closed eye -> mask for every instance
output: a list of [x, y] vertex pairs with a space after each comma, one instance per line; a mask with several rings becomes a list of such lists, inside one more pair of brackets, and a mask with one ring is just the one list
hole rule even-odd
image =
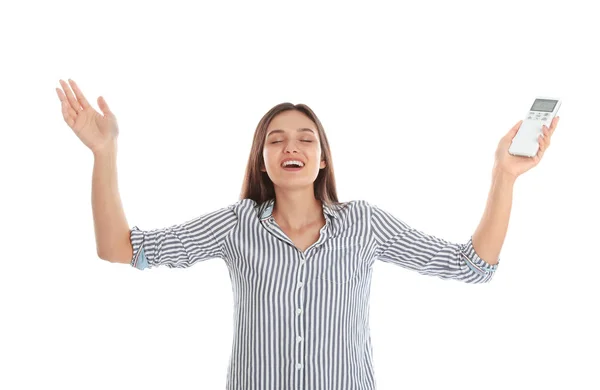
[[[312, 142], [314, 141], [308, 140], [301, 140], [301, 142]], [[283, 141], [273, 141], [275, 142], [271, 142], [271, 144], [282, 142]]]

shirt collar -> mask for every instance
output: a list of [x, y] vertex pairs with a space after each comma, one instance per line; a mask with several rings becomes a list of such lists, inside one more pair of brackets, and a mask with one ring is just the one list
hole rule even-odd
[[[267, 220], [271, 217], [273, 209], [275, 202], [275, 198], [270, 199], [265, 201], [259, 205], [258, 214], [261, 221]], [[327, 205], [323, 202], [322, 205], [324, 214], [334, 218], [338, 218], [336, 211], [331, 207]]]

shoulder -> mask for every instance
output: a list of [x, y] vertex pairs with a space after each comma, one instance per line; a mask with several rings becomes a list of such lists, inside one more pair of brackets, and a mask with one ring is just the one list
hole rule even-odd
[[244, 215], [248, 215], [257, 216], [264, 211], [265, 207], [270, 203], [266, 201], [261, 203], [254, 200], [250, 198], [244, 198], [230, 204], [227, 208], [233, 211], [238, 216]]
[[254, 211], [258, 208], [259, 204], [255, 201], [253, 199], [245, 198], [244, 199], [240, 199], [232, 203], [231, 203], [227, 206], [225, 208], [232, 210], [238, 214], [247, 211]]
[[384, 209], [383, 209], [374, 203], [363, 199], [359, 199], [355, 200], [344, 202], [344, 209], [347, 210], [346, 213], [363, 217], [368, 219], [381, 217], [382, 215], [386, 215], [389, 213]]
[[359, 199], [344, 202], [340, 202], [334, 205], [333, 208], [338, 214], [343, 215], [347, 217], [351, 216], [360, 218], [365, 217], [369, 217], [371, 213], [372, 205], [365, 200]]
[[372, 206], [368, 201], [360, 199], [356, 199], [358, 200], [351, 200], [346, 202], [342, 202], [341, 205], [342, 205], [342, 209], [355, 210], [367, 210], [371, 209]]

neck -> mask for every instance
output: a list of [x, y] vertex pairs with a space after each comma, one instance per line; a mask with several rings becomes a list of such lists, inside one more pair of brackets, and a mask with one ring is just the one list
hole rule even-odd
[[321, 201], [315, 199], [311, 189], [310, 195], [305, 191], [277, 193], [272, 215], [279, 226], [295, 231], [300, 231], [324, 220], [322, 205]]

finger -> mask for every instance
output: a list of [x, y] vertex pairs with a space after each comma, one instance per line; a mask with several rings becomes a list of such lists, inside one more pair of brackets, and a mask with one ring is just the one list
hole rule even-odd
[[505, 137], [510, 140], [512, 140], [518, 131], [523, 120], [520, 120], [512, 127], [506, 135]]
[[67, 98], [61, 89], [56, 88], [57, 93], [61, 102], [61, 110], [65, 121], [71, 128], [75, 122], [76, 113], [68, 102]]
[[551, 136], [549, 130], [546, 126], [542, 126], [542, 133], [539, 137], [540, 149], [541, 147], [542, 152], [544, 152], [548, 148], [550, 144], [550, 140]]
[[77, 101], [70, 88], [63, 80], [59, 80], [67, 97], [69, 103], [73, 110], [77, 113], [82, 110], [82, 109], [80, 105]]
[[545, 151], [545, 147], [543, 139], [541, 135], [540, 135], [538, 140], [539, 148], [537, 153], [536, 155], [538, 162], [540, 161]]
[[85, 109], [89, 107], [90, 107], [90, 105], [77, 85], [73, 80], [69, 79], [70, 84], [74, 92], [77, 99], [81, 105], [82, 108]]
[[556, 116], [558, 117], [553, 118], [553, 120], [550, 127], [550, 133], [552, 134], [557, 126], [558, 123], [560, 119], [560, 117]]
[[551, 134], [552, 136], [551, 130], [546, 127], [544, 130], [544, 137], [545, 149], [547, 149], [549, 147], [551, 139]]
[[521, 124], [522, 124], [523, 120], [519, 120], [510, 130], [509, 133], [516, 134], [519, 129]]
[[114, 115], [110, 109], [103, 96], [101, 96], [97, 99], [98, 103], [98, 104], [104, 115]]

